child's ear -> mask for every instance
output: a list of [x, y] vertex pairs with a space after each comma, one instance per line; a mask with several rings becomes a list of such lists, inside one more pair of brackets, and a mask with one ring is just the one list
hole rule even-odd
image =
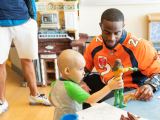
[[67, 67], [65, 67], [64, 72], [67, 76], [69, 73], [69, 68]]

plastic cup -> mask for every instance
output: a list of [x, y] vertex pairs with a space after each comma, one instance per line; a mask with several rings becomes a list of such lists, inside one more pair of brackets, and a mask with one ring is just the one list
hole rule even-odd
[[67, 114], [63, 116], [62, 116], [60, 120], [78, 120], [78, 116], [74, 114]]

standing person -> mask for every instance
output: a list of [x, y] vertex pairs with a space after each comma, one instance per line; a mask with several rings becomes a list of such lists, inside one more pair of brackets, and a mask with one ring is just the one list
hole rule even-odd
[[[152, 99], [153, 97], [153, 92], [154, 92], [160, 89], [160, 59], [157, 54], [156, 50], [155, 50], [150, 42], [140, 38], [128, 32], [124, 29], [125, 24], [124, 23], [124, 18], [123, 14], [120, 10], [113, 8], [104, 11], [101, 17], [101, 22], [99, 23], [102, 33], [102, 35], [100, 35], [94, 38], [93, 39], [88, 46], [84, 55], [86, 62], [85, 70], [86, 74], [84, 80], [88, 86], [91, 90], [90, 93], [92, 94], [100, 89], [104, 86], [109, 83], [110, 79], [114, 77], [113, 71], [112, 73], [111, 67], [113, 66], [114, 62], [117, 58], [121, 59], [123, 67], [128, 67], [126, 66], [134, 67], [138, 68], [138, 71], [133, 71], [127, 72], [122, 76], [124, 83], [124, 92], [133, 88], [136, 88], [135, 96], [136, 96], [138, 100], [148, 101]], [[89, 74], [92, 70], [95, 67], [97, 71], [100, 75], [92, 74], [94, 75], [89, 75]], [[107, 95], [105, 99], [107, 99], [111, 97], [113, 97], [114, 92], [108, 95]]]
[[13, 0], [15, 1], [9, 0], [0, 0], [0, 57], [0, 108], [0, 114], [1, 114], [7, 110], [8, 110], [8, 104], [5, 98], [5, 83], [7, 74], [6, 71], [6, 62], [8, 58], [9, 51], [12, 40], [13, 41], [15, 45], [22, 64], [22, 70], [24, 75], [27, 80], [31, 94], [29, 100], [31, 105], [41, 104], [48, 105], [50, 106], [51, 104], [48, 99], [38, 92], [36, 82], [36, 80], [34, 68], [32, 61], [33, 59], [37, 59], [38, 57], [38, 51], [37, 30], [37, 25], [36, 20], [35, 22], [37, 16], [36, 14], [36, 10], [35, 1], [33, 0]]

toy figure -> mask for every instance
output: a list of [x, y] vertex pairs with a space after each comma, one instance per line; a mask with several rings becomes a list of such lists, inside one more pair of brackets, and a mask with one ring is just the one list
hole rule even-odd
[[131, 101], [132, 99], [136, 100], [136, 98], [134, 94], [135, 93], [131, 93], [124, 95], [123, 98], [124, 104], [126, 104], [130, 98]]
[[[115, 62], [115, 63], [112, 68], [112, 70], [114, 74], [114, 79], [116, 79], [118, 77], [122, 77], [123, 73], [129, 71], [130, 70], [137, 71], [137, 68], [130, 68], [132, 67], [123, 68], [122, 63], [121, 65], [121, 60], [120, 59], [116, 59]], [[115, 89], [114, 95], [115, 99], [114, 106], [119, 105], [119, 106], [120, 108], [125, 107], [127, 106], [124, 104], [123, 103], [123, 90], [124, 88], [121, 89], [117, 89], [116, 91]], [[118, 102], [118, 96], [119, 94], [120, 103], [120, 105]], [[119, 91], [119, 90], [120, 90], [120, 94]]]

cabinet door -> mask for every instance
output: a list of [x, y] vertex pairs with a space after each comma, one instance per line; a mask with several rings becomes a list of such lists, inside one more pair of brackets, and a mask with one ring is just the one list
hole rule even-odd
[[64, 12], [65, 16], [65, 29], [72, 29], [76, 30], [77, 28], [77, 22], [78, 18], [77, 17], [77, 13], [75, 12]]

